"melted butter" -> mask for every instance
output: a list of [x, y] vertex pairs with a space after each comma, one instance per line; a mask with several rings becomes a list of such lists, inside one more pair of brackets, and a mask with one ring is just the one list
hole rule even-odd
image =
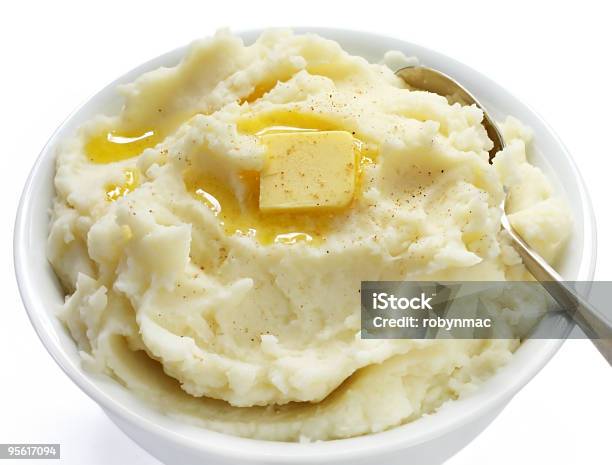
[[247, 102], [252, 103], [258, 100], [275, 87], [279, 83], [284, 81], [278, 80], [268, 80], [270, 81], [265, 81], [255, 86], [254, 90], [250, 94], [244, 98], [240, 100], [240, 104]]
[[248, 116], [241, 119], [237, 122], [237, 128], [239, 132], [259, 136], [266, 134], [280, 132], [303, 131], [321, 131], [342, 130], [336, 123], [322, 115], [310, 113], [303, 113], [287, 110], [268, 112], [254, 116]]
[[126, 169], [124, 172], [124, 182], [117, 184], [110, 184], [106, 186], [106, 199], [112, 202], [132, 191], [138, 186], [139, 182], [139, 175], [137, 170], [133, 169]]
[[[356, 194], [353, 204], [339, 211], [318, 211], [262, 213], [259, 209], [259, 173], [255, 171], [244, 172], [240, 176], [240, 180], [243, 184], [245, 195], [241, 202], [236, 196], [232, 188], [215, 176], [186, 174], [186, 185], [189, 191], [206, 205], [219, 219], [228, 235], [238, 234], [252, 237], [264, 245], [279, 243], [288, 245], [303, 242], [315, 245], [323, 242], [333, 226], [333, 220], [351, 209], [359, 196], [361, 189], [363, 167], [376, 161], [377, 150], [353, 133], [355, 143], [354, 147], [359, 163]], [[288, 132], [345, 130], [324, 116], [286, 111], [268, 113], [240, 120], [237, 125], [240, 132], [257, 136], [274, 133]]]
[[259, 172], [249, 171], [241, 173], [240, 180], [244, 187], [245, 194], [241, 202], [236, 196], [232, 188], [215, 176], [209, 175], [186, 175], [186, 185], [188, 190], [205, 204], [219, 219], [225, 231], [228, 235], [238, 234], [255, 238], [259, 243], [266, 245], [274, 243], [293, 244], [298, 242], [319, 243], [323, 241], [335, 214], [331, 212], [285, 213], [264, 214], [259, 209]]
[[115, 130], [110, 130], [93, 136], [86, 143], [85, 150], [88, 157], [93, 163], [109, 163], [124, 160], [138, 155], [147, 148], [155, 146], [160, 140], [159, 133], [153, 130], [146, 131], [140, 134], [135, 134], [125, 133]]
[[90, 137], [85, 144], [85, 153], [90, 161], [101, 164], [121, 161], [140, 155], [145, 149], [154, 147], [175, 130], [183, 123], [189, 120], [193, 115], [176, 114], [166, 115], [161, 112], [147, 122], [140, 122], [132, 126], [123, 125], [113, 128], [106, 128]]

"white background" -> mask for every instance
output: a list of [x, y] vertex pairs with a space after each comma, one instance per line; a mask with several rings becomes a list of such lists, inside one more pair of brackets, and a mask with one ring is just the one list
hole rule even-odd
[[[589, 188], [598, 220], [599, 244], [598, 280], [612, 280], [611, 158], [612, 106], [611, 13], [604, 11], [605, 2], [537, 2], [456, 1], [442, 2], [313, 0], [297, 1], [182, 1], [148, 2], [106, 0], [102, 2], [13, 1], [0, 7], [0, 152], [2, 171], [0, 206], [6, 224], [0, 231], [1, 298], [0, 317], [0, 442], [49, 442], [62, 444], [62, 464], [160, 464], [126, 438], [76, 386], [60, 371], [37, 338], [22, 307], [14, 279], [11, 248], [13, 221], [20, 190], [38, 153], [57, 125], [78, 105], [117, 76], [144, 61], [222, 27], [237, 29], [290, 25], [343, 27], [384, 33], [425, 45], [457, 58], [497, 80], [537, 110], [560, 135], [578, 163]], [[557, 355], [482, 435], [447, 463], [451, 465], [506, 464], [611, 464], [612, 371], [588, 341], [568, 341]]]

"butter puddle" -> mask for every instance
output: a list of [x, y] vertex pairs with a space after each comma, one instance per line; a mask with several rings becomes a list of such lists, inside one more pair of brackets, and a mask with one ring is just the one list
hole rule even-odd
[[[246, 195], [241, 201], [237, 198], [232, 188], [214, 176], [190, 173], [185, 175], [185, 180], [188, 191], [206, 205], [220, 220], [227, 235], [238, 234], [255, 238], [261, 245], [306, 243], [314, 245], [322, 243], [332, 228], [335, 219], [349, 214], [353, 204], [338, 211], [322, 211], [262, 213], [259, 208], [259, 172], [252, 171], [242, 173], [239, 180], [244, 184]], [[345, 130], [323, 116], [289, 111], [275, 111], [252, 117], [243, 118], [236, 123], [239, 132], [260, 137], [268, 134], [341, 130]], [[355, 153], [359, 162], [356, 199], [361, 191], [363, 168], [369, 164], [374, 163], [377, 157], [377, 150], [353, 133]]]
[[182, 124], [192, 118], [195, 114], [175, 114], [165, 115], [161, 112], [150, 122], [140, 122], [132, 127], [120, 125], [113, 128], [105, 128], [88, 139], [85, 144], [85, 152], [89, 160], [94, 163], [103, 164], [121, 161], [140, 155], [144, 150], [154, 147], [175, 131]]
[[264, 214], [259, 209], [259, 172], [250, 171], [240, 174], [240, 181], [245, 187], [245, 195], [241, 202], [236, 196], [232, 188], [215, 176], [198, 174], [187, 174], [185, 179], [187, 190], [194, 196], [200, 200], [219, 218], [225, 232], [229, 235], [237, 234], [255, 238], [261, 245], [277, 244], [294, 244], [299, 242], [320, 243], [324, 240], [336, 215], [332, 212], [284, 213], [272, 213]]

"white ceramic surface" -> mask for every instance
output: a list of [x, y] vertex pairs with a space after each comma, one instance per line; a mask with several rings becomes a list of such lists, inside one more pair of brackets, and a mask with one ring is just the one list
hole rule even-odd
[[[131, 81], [145, 71], [178, 63], [186, 50], [181, 48], [154, 59], [132, 70], [102, 90], [69, 117], [57, 130], [42, 151], [25, 185], [16, 222], [14, 245], [16, 275], [23, 301], [33, 325], [48, 351], [71, 379], [106, 411], [109, 416], [124, 432], [156, 457], [169, 464], [259, 464], [276, 463], [307, 464], [439, 464], [462, 448], [487, 426], [519, 390], [539, 371], [561, 346], [562, 340], [531, 340], [524, 343], [510, 362], [473, 394], [445, 405], [435, 414], [385, 432], [351, 439], [305, 444], [270, 442], [239, 438], [202, 429], [164, 416], [142, 402], [112, 379], [83, 372], [75, 345], [67, 331], [54, 316], [54, 310], [63, 300], [63, 293], [46, 258], [46, 240], [48, 229], [48, 213], [53, 196], [54, 153], [58, 141], [70, 136], [80, 124], [98, 113], [114, 113], [120, 108], [121, 101], [115, 92], [117, 84]], [[575, 163], [549, 127], [529, 108], [501, 87], [476, 71], [444, 55], [411, 43], [370, 33], [334, 29], [302, 28], [297, 32], [313, 32], [337, 41], [351, 53], [362, 55], [371, 61], [379, 61], [386, 50], [395, 49], [420, 58], [421, 62], [454, 76], [477, 96], [498, 119], [510, 113], [534, 129], [536, 153], [532, 161], [551, 175], [557, 188], [563, 192], [572, 211], [575, 223], [571, 245], [559, 269], [566, 279], [589, 280], [594, 275], [596, 243], [594, 217], [589, 199]], [[240, 34], [248, 44], [262, 31], [248, 31]]]

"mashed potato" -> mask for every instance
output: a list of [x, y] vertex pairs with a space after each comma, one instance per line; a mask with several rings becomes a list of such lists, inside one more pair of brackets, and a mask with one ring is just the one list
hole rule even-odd
[[[208, 428], [242, 436], [274, 440], [337, 439], [379, 431], [408, 422], [471, 390], [507, 362], [518, 345], [517, 340], [361, 340], [360, 335], [360, 284], [362, 280], [519, 279], [527, 276], [519, 258], [500, 231], [500, 205], [504, 184], [510, 187], [508, 207], [517, 230], [551, 262], [565, 243], [570, 219], [540, 170], [526, 162], [530, 132], [512, 117], [503, 125], [507, 147], [490, 166], [487, 151], [493, 146], [481, 124], [483, 114], [478, 108], [450, 104], [439, 95], [409, 90], [390, 68], [347, 54], [337, 43], [312, 35], [295, 35], [288, 31], [268, 31], [249, 47], [226, 31], [193, 44], [181, 64], [147, 73], [120, 89], [126, 102], [118, 116], [96, 116], [61, 146], [57, 156], [56, 190], [47, 255], [69, 296], [58, 314], [77, 342], [87, 367], [110, 375], [169, 414], [188, 418]], [[258, 177], [264, 165], [266, 150], [260, 139], [264, 133], [345, 130], [353, 135], [359, 163], [357, 193], [349, 207], [331, 212], [263, 214], [257, 208]]]

